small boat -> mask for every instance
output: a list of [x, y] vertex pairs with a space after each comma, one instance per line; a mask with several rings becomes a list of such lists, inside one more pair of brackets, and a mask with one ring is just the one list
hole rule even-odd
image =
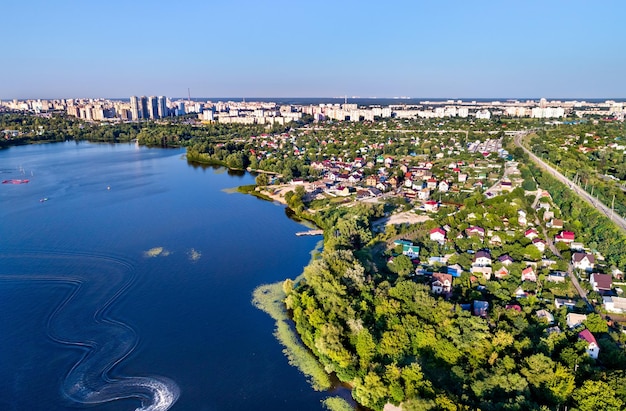
[[42, 198], [39, 200], [39, 201], [43, 203], [43, 202], [48, 201], [48, 198], [46, 197]]
[[3, 180], [2, 183], [3, 184], [24, 184], [29, 182], [29, 180], [27, 179], [11, 179], [7, 180]]

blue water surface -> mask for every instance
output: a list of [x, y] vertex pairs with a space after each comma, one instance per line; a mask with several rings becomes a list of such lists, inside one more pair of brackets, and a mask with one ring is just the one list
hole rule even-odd
[[0, 179], [29, 179], [27, 184], [0, 184], [0, 410], [103, 410], [166, 409], [169, 394], [173, 410], [320, 410], [320, 402], [327, 394], [314, 392], [300, 373], [289, 365], [273, 335], [273, 320], [250, 304], [251, 294], [256, 286], [299, 275], [319, 239], [293, 235], [304, 227], [286, 217], [284, 207], [225, 189], [253, 183], [253, 175], [228, 173], [225, 169], [194, 167], [185, 162], [183, 149], [151, 149], [128, 144], [65, 143], [13, 147], [0, 152]]

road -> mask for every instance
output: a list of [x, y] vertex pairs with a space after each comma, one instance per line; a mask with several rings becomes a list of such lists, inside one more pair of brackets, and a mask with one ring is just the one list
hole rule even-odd
[[514, 140], [515, 144], [526, 152], [532, 160], [558, 180], [565, 184], [589, 204], [610, 219], [622, 230], [626, 233], [626, 220], [617, 214], [613, 213], [611, 209], [593, 197], [588, 193], [568, 179], [563, 175], [551, 166], [535, 155], [520, 143], [522, 138], [528, 132], [520, 132], [515, 135]]
[[[515, 144], [526, 152], [532, 160], [558, 180], [567, 185], [573, 190], [582, 198], [599, 211], [611, 218], [611, 210], [595, 199], [556, 170], [532, 153], [521, 144], [521, 138], [527, 134], [526, 132], [521, 132], [515, 135], [514, 140]], [[590, 311], [594, 311], [592, 306], [587, 299], [587, 292], [581, 286], [576, 275], [573, 271], [573, 266], [569, 262], [567, 272], [575, 288], [580, 296], [585, 302]], [[552, 238], [548, 237], [545, 228], [541, 226], [549, 248], [555, 255], [561, 258], [561, 254], [555, 246]], [[626, 231], [626, 221], [617, 215], [614, 215], [612, 219], [620, 228]], [[539, 198], [538, 194], [536, 200]]]

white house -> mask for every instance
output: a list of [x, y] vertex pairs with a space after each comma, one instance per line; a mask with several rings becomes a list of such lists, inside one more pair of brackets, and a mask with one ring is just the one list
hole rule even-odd
[[533, 267], [529, 266], [522, 270], [521, 279], [523, 281], [531, 281], [536, 282], [537, 280], [536, 274]]
[[446, 239], [446, 233], [444, 229], [440, 228], [435, 228], [431, 230], [430, 231], [430, 239], [437, 242], [441, 244], [445, 243]]
[[452, 281], [452, 275], [448, 274], [440, 273], [434, 273], [432, 277], [431, 289], [433, 293], [439, 294], [444, 293], [448, 293], [451, 291]]
[[570, 328], [574, 328], [586, 321], [587, 317], [585, 314], [569, 313], [568, 313], [566, 317], [566, 322], [568, 327]]
[[595, 259], [594, 255], [590, 254], [583, 253], [577, 252], [572, 255], [572, 261], [574, 268], [584, 270], [592, 270], [595, 265]]
[[599, 352], [599, 347], [595, 338], [591, 332], [587, 328], [578, 334], [579, 338], [587, 342], [587, 346], [586, 351], [589, 356], [594, 360], [598, 358]]
[[609, 274], [604, 274], [594, 273], [590, 275], [590, 280], [589, 280], [593, 290], [597, 292], [610, 292], [612, 289], [612, 276]]
[[486, 251], [481, 250], [476, 253], [474, 258], [473, 265], [476, 266], [490, 266], [492, 263], [492, 259], [490, 253]]
[[534, 238], [532, 241], [532, 243], [542, 254], [545, 250], [546, 246], [546, 242], [543, 240], [539, 238]]
[[626, 312], [626, 298], [609, 296], [603, 296], [603, 304], [606, 311], [616, 313], [622, 313]]

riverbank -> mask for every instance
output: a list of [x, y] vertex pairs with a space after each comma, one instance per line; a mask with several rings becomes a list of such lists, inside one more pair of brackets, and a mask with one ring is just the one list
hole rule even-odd
[[287, 280], [283, 283], [266, 284], [258, 287], [254, 290], [253, 294], [252, 305], [268, 314], [275, 322], [275, 326], [274, 335], [280, 343], [284, 347], [283, 352], [287, 358], [290, 365], [297, 367], [307, 378], [314, 389], [318, 391], [328, 390], [332, 385], [330, 377], [326, 372], [315, 356], [303, 345], [294, 329], [286, 309], [284, 301], [287, 295], [283, 289], [291, 280]]

